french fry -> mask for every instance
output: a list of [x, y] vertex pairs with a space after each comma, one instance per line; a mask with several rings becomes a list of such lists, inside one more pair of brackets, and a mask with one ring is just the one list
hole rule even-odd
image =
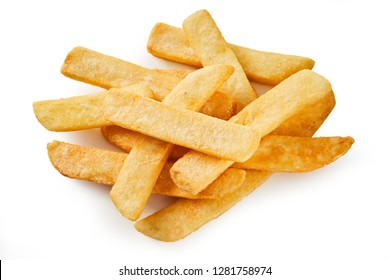
[[231, 65], [236, 69], [227, 82], [221, 86], [221, 90], [226, 93], [231, 95], [237, 102], [237, 110], [240, 111], [247, 105], [257, 98], [256, 94], [248, 80], [244, 71], [241, 65], [225, 40], [210, 14], [205, 10], [200, 10], [188, 17], [183, 23], [183, 29], [189, 43], [199, 57], [200, 60], [203, 66], [223, 63]]
[[[137, 141], [125, 161], [119, 173], [116, 181], [110, 193], [110, 197], [121, 214], [125, 217], [131, 220], [136, 220], [141, 214], [163, 167], [174, 145], [163, 141], [140, 135]], [[175, 86], [173, 90], [164, 99], [161, 103], [189, 110], [199, 111], [204, 104], [208, 99], [230, 76], [234, 70], [230, 65], [215, 65], [203, 68], [191, 73]]]
[[39, 101], [33, 103], [33, 110], [38, 121], [47, 129], [51, 131], [69, 131], [100, 127], [105, 126], [111, 123], [104, 118], [104, 113], [103, 106], [106, 92], [101, 92], [101, 93], [78, 96], [63, 99]]
[[[108, 126], [105, 126], [100, 129], [104, 137], [111, 143], [128, 152], [129, 152], [134, 145], [138, 137], [139, 133], [120, 127], [119, 126], [112, 125]], [[233, 99], [227, 99], [223, 97], [221, 93], [217, 92], [212, 96], [216, 97], [221, 96], [221, 98], [212, 98], [207, 101], [204, 105], [201, 110], [201, 111], [207, 115], [213, 116], [220, 119], [227, 120], [235, 113], [236, 104]], [[179, 146], [175, 146], [170, 154], [170, 159], [177, 159], [181, 157], [190, 150], [187, 148]]]
[[156, 95], [156, 98], [161, 101], [179, 81], [176, 77], [163, 74], [117, 58], [106, 55], [81, 47], [75, 47], [67, 55], [61, 68], [61, 73], [67, 77], [97, 86], [107, 89], [114, 88], [120, 88], [135, 84], [142, 84], [151, 88]]
[[106, 97], [105, 104], [105, 117], [110, 121], [125, 128], [133, 130], [161, 140], [192, 149], [218, 157], [232, 160], [240, 162], [247, 160], [256, 150], [260, 140], [259, 133], [252, 128], [214, 118], [203, 114], [177, 108], [163, 104], [153, 100], [130, 94], [126, 94], [119, 89], [111, 89]]
[[[252, 127], [263, 136], [268, 134], [275, 129], [282, 123], [301, 111], [306, 107], [314, 104], [332, 92], [330, 83], [323, 77], [309, 70], [302, 70], [288, 78], [267, 92], [249, 105], [239, 113], [231, 118], [229, 122], [236, 123]], [[225, 170], [235, 162], [231, 160], [224, 160], [210, 155], [206, 155], [195, 151], [191, 151], [177, 161], [171, 169], [170, 173], [173, 180], [179, 187], [193, 194], [195, 194], [201, 191], [221, 174]]]
[[203, 199], [196, 200], [184, 199], [180, 199], [170, 205], [143, 219], [136, 222], [134, 226], [140, 232], [150, 237], [161, 241], [170, 242], [179, 240], [187, 236], [208, 222], [216, 218], [226, 211], [244, 197], [250, 193], [266, 180], [272, 173], [266, 172], [247, 170], [244, 183], [237, 189], [233, 192], [229, 193], [218, 199], [211, 199], [207, 200]]
[[[110, 125], [111, 123], [104, 118], [104, 110], [103, 108], [106, 92], [101, 92], [103, 93], [92, 94], [61, 99], [41, 101], [33, 103], [33, 107], [36, 118], [45, 128], [51, 131], [70, 131], [94, 128]], [[129, 91], [149, 98], [153, 98], [153, 92], [148, 88], [144, 86], [135, 84], [135, 85], [122, 88], [125, 91]]]
[[[53, 141], [47, 145], [48, 155], [54, 168], [63, 175], [70, 178], [84, 180], [112, 186], [115, 182], [118, 174], [126, 158], [127, 154], [102, 149], [83, 146], [57, 141]], [[235, 187], [239, 187], [245, 178], [245, 171], [234, 168], [230, 168], [202, 192], [194, 196], [177, 187], [170, 178], [169, 170], [173, 163], [172, 161], [168, 161], [162, 170], [153, 190], [153, 193], [163, 195], [195, 199], [210, 199], [224, 196], [227, 193], [235, 190]]]
[[[190, 72], [183, 70], [179, 70], [174, 74], [175, 70], [169, 70], [163, 71], [155, 69], [150, 69], [110, 56], [106, 55], [81, 47], [76, 47], [69, 52], [61, 68], [61, 73], [67, 77], [107, 89], [114, 88], [120, 88], [136, 84], [141, 84], [146, 86], [153, 90], [155, 97], [158, 101], [162, 101], [177, 84], [183, 78]], [[220, 93], [216, 96], [210, 97], [210, 102], [231, 104], [235, 102], [230, 96], [224, 93]], [[217, 111], [215, 116], [223, 115], [224, 107]], [[214, 98], [221, 101], [212, 101]]]
[[319, 137], [315, 138], [305, 137], [281, 136], [268, 135], [262, 138], [259, 147], [255, 153], [248, 161], [241, 163], [234, 163], [233, 167], [245, 169], [265, 170], [275, 172], [307, 172], [324, 166], [333, 162], [346, 153], [351, 147], [354, 142], [353, 137]]
[[[267, 52], [259, 51], [239, 46], [232, 44], [228, 44], [234, 52], [249, 79], [253, 81], [266, 84], [275, 85], [279, 83], [288, 77], [297, 72], [304, 69], [312, 69], [315, 63], [312, 59], [305, 57]], [[201, 61], [186, 39], [182, 29], [162, 23], [157, 23], [153, 28], [150, 34], [147, 46], [148, 51], [155, 56], [166, 59], [198, 67], [202, 66]]]

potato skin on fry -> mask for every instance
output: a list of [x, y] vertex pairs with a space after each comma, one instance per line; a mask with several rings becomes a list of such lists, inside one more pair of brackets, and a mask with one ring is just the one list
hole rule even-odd
[[277, 136], [269, 135], [262, 138], [258, 149], [252, 157], [246, 162], [233, 164], [233, 167], [246, 169], [265, 170], [275, 172], [308, 172], [322, 167], [333, 162], [346, 153], [351, 147], [354, 142], [353, 137], [321, 137], [313, 138], [307, 137]]
[[[116, 152], [57, 141], [53, 141], [47, 145], [48, 153], [49, 158], [53, 167], [63, 175], [70, 178], [79, 179], [113, 186], [127, 155], [126, 153], [120, 153]], [[169, 170], [173, 163], [172, 161], [168, 161], [164, 167], [154, 187], [153, 192], [157, 194], [194, 199], [208, 199], [220, 197], [229, 192], [234, 191], [234, 187], [239, 187], [245, 178], [245, 171], [234, 168], [229, 169], [202, 192], [194, 196], [182, 190], [175, 185], [171, 179], [169, 174]], [[227, 188], [226, 185], [229, 182], [231, 182]]]
[[274, 130], [269, 134], [275, 135], [279, 135], [309, 137], [313, 135], [320, 127], [327, 118], [335, 106], [336, 102], [335, 97], [333, 91], [330, 91], [322, 98], [313, 104], [308, 106], [303, 110], [297, 113], [281, 124]]

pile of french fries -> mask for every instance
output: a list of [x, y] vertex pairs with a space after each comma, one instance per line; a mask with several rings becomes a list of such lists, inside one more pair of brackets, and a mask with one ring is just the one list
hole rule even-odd
[[[304, 57], [258, 51], [227, 43], [208, 11], [200, 10], [186, 18], [181, 29], [161, 23], [156, 24], [150, 35], [147, 48], [150, 53], [158, 57], [194, 66], [197, 70], [175, 70], [149, 69], [78, 46], [69, 52], [60, 71], [67, 77], [105, 88], [105, 92], [62, 99], [34, 102], [33, 108], [38, 121], [49, 131], [71, 131], [98, 128], [109, 142], [123, 149], [123, 153], [55, 141], [48, 144], [48, 155], [53, 166], [64, 176], [112, 185], [110, 196], [115, 206], [124, 217], [135, 222], [135, 228], [143, 234], [162, 241], [175, 241], [183, 238], [223, 213], [259, 186], [274, 172], [307, 172], [327, 165], [346, 153], [354, 142], [352, 137], [312, 137], [336, 105], [330, 82], [312, 70], [315, 61]], [[152, 192], [178, 198], [174, 203], [143, 219], [139, 219]], [[275, 86], [259, 97], [248, 80]]]

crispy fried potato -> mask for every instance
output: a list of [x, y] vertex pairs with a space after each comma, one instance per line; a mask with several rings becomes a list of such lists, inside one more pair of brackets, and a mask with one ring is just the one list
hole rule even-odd
[[200, 10], [187, 18], [183, 23], [183, 29], [189, 43], [198, 55], [203, 66], [223, 63], [231, 65], [236, 69], [227, 82], [221, 86], [221, 90], [226, 93], [231, 95], [237, 102], [237, 111], [241, 111], [244, 107], [257, 98], [257, 95], [249, 82], [241, 65], [225, 40], [210, 14], [205, 10]]
[[[127, 154], [83, 146], [57, 141], [53, 141], [47, 145], [48, 155], [53, 166], [57, 170], [63, 175], [70, 178], [79, 179], [109, 185], [113, 185], [124, 162]], [[169, 170], [173, 163], [168, 161], [162, 170], [154, 188], [153, 193], [157, 194], [194, 199], [208, 199], [220, 197], [240, 186], [245, 178], [245, 171], [234, 168], [230, 168], [207, 188], [203, 191], [195, 196], [188, 193], [177, 187], [170, 178]]]
[[152, 238], [162, 241], [170, 242], [180, 240], [210, 221], [216, 218], [222, 214], [244, 197], [250, 193], [266, 180], [272, 173], [268, 172], [254, 171], [247, 171], [246, 178], [243, 184], [233, 192], [229, 193], [218, 199], [211, 199], [207, 200], [203, 199], [195, 200], [181, 199], [153, 214], [135, 223], [135, 228], [140, 232]]
[[[169, 70], [163, 71], [155, 69], [150, 69], [106, 55], [81, 47], [75, 47], [66, 57], [61, 69], [61, 73], [67, 77], [107, 89], [114, 88], [121, 88], [135, 84], [142, 84], [152, 89], [157, 100], [162, 101], [177, 84], [181, 80], [190, 72], [183, 70], [178, 70], [176, 74], [173, 70]], [[220, 92], [219, 94], [210, 98], [210, 102], [224, 104], [234, 104], [234, 99], [228, 95]], [[219, 111], [212, 111], [216, 114], [215, 117], [225, 114], [226, 107], [221, 107]], [[218, 101], [212, 101], [215, 97]], [[228, 111], [232, 110], [229, 106]]]
[[173, 88], [179, 81], [176, 77], [163, 74], [117, 58], [106, 55], [81, 47], [76, 47], [69, 52], [61, 68], [61, 73], [67, 77], [107, 89], [114, 88], [120, 88], [135, 84], [142, 84], [151, 88], [156, 95], [156, 98], [161, 101]]
[[308, 172], [322, 167], [333, 162], [346, 153], [351, 147], [354, 142], [353, 137], [319, 137], [315, 138], [305, 137], [281, 136], [268, 135], [262, 138], [259, 147], [255, 153], [248, 161], [241, 163], [234, 163], [233, 167], [245, 169], [265, 170], [275, 172]]
[[[305, 57], [267, 52], [259, 51], [231, 44], [229, 44], [243, 68], [246, 74], [250, 80], [265, 84], [276, 85], [288, 77], [297, 72], [304, 69], [312, 69], [315, 63], [312, 59]], [[166, 59], [198, 67], [202, 66], [201, 61], [186, 39], [182, 29], [162, 23], [157, 23], [153, 28], [150, 34], [147, 46], [148, 51], [155, 56]]]
[[[129, 152], [134, 145], [136, 141], [139, 134], [138, 132], [133, 131], [123, 128], [119, 126], [112, 125], [110, 126], [105, 126], [100, 129], [104, 137], [111, 143], [128, 152]], [[201, 111], [207, 115], [213, 116], [220, 119], [227, 120], [235, 114], [236, 103], [231, 99], [227, 99], [221, 96], [221, 98], [212, 98], [208, 100], [202, 108]], [[189, 151], [189, 149], [184, 147], [179, 146], [175, 146], [170, 154], [170, 158], [177, 160]], [[222, 94], [218, 92], [214, 94], [214, 97], [222, 95]]]
[[137, 142], [126, 158], [110, 193], [111, 199], [118, 210], [125, 218], [132, 220], [136, 220], [141, 214], [157, 180], [161, 171], [167, 160], [173, 145], [166, 142], [143, 135], [139, 135]]
[[[110, 193], [110, 197], [121, 214], [132, 221], [138, 219], [142, 212], [164, 165], [174, 145], [160, 140], [143, 136], [138, 138], [135, 145], [126, 159], [114, 185]], [[189, 110], [199, 111], [212, 94], [228, 79], [235, 69], [228, 65], [215, 65], [202, 68], [188, 75], [180, 82], [175, 87], [165, 98], [161, 103]]]
[[34, 102], [33, 107], [34, 112], [37, 119], [45, 128], [51, 131], [72, 131], [105, 126], [111, 123], [104, 118], [104, 113], [103, 106], [106, 92], [99, 93], [54, 100], [49, 100]]
[[[106, 92], [102, 92], [102, 93], [78, 96], [62, 99], [41, 101], [33, 103], [33, 107], [35, 115], [39, 122], [47, 129], [53, 131], [70, 131], [94, 128], [110, 125], [111, 123], [104, 118], [104, 101]], [[153, 92], [147, 87], [135, 84], [131, 86], [122, 88], [125, 91], [127, 91], [150, 98], [154, 97]]]
[[110, 121], [121, 126], [147, 135], [161, 140], [189, 148], [215, 156], [240, 162], [247, 160], [256, 150], [260, 140], [259, 134], [254, 129], [208, 116], [203, 114], [177, 108], [163, 104], [153, 100], [126, 93], [118, 89], [111, 89], [106, 97], [105, 104], [105, 117]]
[[[228, 121], [252, 127], [263, 136], [276, 129], [279, 125], [307, 107], [316, 103], [327, 95], [332, 91], [330, 83], [323, 77], [309, 70], [302, 70], [288, 78], [284, 81], [267, 92], [249, 105]], [[195, 194], [201, 191], [221, 174], [225, 170], [235, 162], [228, 160], [223, 160], [210, 155], [205, 155], [195, 151], [191, 151], [176, 162], [170, 171], [173, 181], [181, 188], [193, 194]]]

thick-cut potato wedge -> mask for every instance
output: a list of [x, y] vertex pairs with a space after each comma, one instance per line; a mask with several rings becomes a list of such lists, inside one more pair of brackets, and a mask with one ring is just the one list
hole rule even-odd
[[[246, 107], [239, 113], [231, 118], [229, 122], [232, 122], [252, 127], [258, 131], [261, 136], [265, 136], [277, 128], [280, 124], [304, 109], [306, 107], [314, 104], [332, 92], [331, 84], [323, 77], [309, 70], [302, 70], [288, 78], [258, 98], [257, 100]], [[210, 155], [205, 155], [195, 151], [191, 151], [175, 163], [170, 172], [173, 180], [179, 187], [193, 194], [195, 194], [201, 191], [221, 174], [225, 170], [235, 162], [221, 159]]]
[[156, 101], [127, 93], [117, 89], [111, 89], [106, 97], [105, 104], [105, 116], [109, 121], [121, 126], [147, 135], [161, 140], [189, 148], [218, 157], [232, 160], [240, 162], [247, 160], [256, 150], [260, 140], [259, 133], [252, 128], [214, 118], [203, 114], [166, 105]]
[[205, 10], [200, 10], [188, 17], [183, 23], [183, 29], [189, 43], [198, 55], [203, 66], [223, 63], [231, 65], [236, 69], [233, 74], [225, 84], [221, 86], [221, 90], [230, 95], [236, 100], [238, 112], [241, 110], [247, 105], [257, 98], [257, 95], [249, 82], [245, 73], [241, 65], [225, 40], [210, 14]]
[[[135, 144], [140, 133], [123, 128], [119, 126], [111, 125], [112, 126], [101, 127], [101, 131], [106, 140], [111, 143], [129, 153], [131, 149]], [[178, 146], [174, 146], [174, 147], [170, 154], [169, 158], [173, 160], [177, 160], [187, 153], [189, 149], [184, 147]]]
[[[238, 60], [242, 66], [246, 74], [250, 80], [265, 84], [276, 85], [288, 77], [297, 72], [304, 69], [312, 69], [315, 63], [312, 59], [305, 57], [267, 52], [259, 51], [231, 44], [228, 45], [234, 52]], [[155, 56], [166, 59], [198, 67], [202, 66], [201, 61], [186, 39], [182, 29], [162, 23], [157, 23], [153, 28], [150, 34], [147, 46], [148, 51]]]
[[126, 158], [114, 184], [110, 192], [111, 199], [118, 211], [125, 217], [130, 220], [134, 220], [138, 219], [142, 212], [164, 165], [168, 158], [169, 154], [173, 147], [173, 145], [160, 140], [145, 136], [141, 134], [135, 145]]
[[229, 193], [218, 199], [200, 200], [181, 199], [153, 214], [135, 223], [135, 228], [142, 233], [152, 238], [162, 241], [170, 242], [180, 240], [210, 221], [216, 218], [226, 211], [244, 197], [250, 193], [266, 180], [272, 173], [268, 172], [252, 171], [247, 170], [245, 182], [237, 189], [233, 192]]
[[49, 100], [34, 102], [33, 107], [34, 112], [37, 119], [45, 128], [51, 131], [72, 131], [105, 126], [111, 123], [104, 118], [104, 109], [103, 109], [106, 91], [99, 93], [54, 100]]
[[[50, 100], [35, 102], [33, 105], [35, 115], [39, 122], [47, 129], [53, 131], [71, 131], [94, 128], [110, 125], [111, 123], [104, 118], [104, 101], [106, 92], [102, 92], [102, 93], [79, 96], [55, 100]], [[132, 92], [136, 94], [151, 98], [154, 97], [153, 92], [147, 87], [135, 84], [121, 89]]]
[[[138, 219], [142, 212], [164, 165], [173, 147], [173, 144], [149, 137], [143, 136], [138, 138], [137, 142], [127, 157], [114, 185], [110, 193], [111, 198], [117, 208], [122, 215], [130, 220], [134, 220]], [[233, 72], [234, 68], [228, 65], [214, 65], [202, 68], [190, 74], [177, 84], [171, 92], [164, 99], [161, 103], [189, 110], [199, 111], [204, 104], [209, 98], [230, 76]]]
[[[70, 178], [79, 179], [109, 185], [113, 185], [124, 162], [127, 154], [115, 152], [107, 150], [83, 146], [57, 141], [53, 141], [47, 145], [48, 155], [53, 166], [57, 170], [63, 175]], [[162, 170], [153, 190], [153, 193], [163, 195], [195, 199], [208, 199], [220, 197], [240, 186], [245, 178], [245, 171], [234, 168], [230, 168], [225, 172], [207, 188], [203, 191], [195, 196], [188, 193], [177, 187], [170, 178], [169, 171], [174, 162], [168, 161]]]
[[[81, 47], [76, 47], [69, 52], [61, 68], [61, 73], [67, 77], [107, 89], [114, 88], [121, 88], [135, 84], [142, 84], [152, 89], [155, 94], [155, 98], [161, 102], [169, 93], [189, 72], [185, 70], [179, 70], [175, 74], [173, 70], [169, 70], [163, 71], [155, 69], [150, 69], [106, 55]], [[224, 93], [220, 93], [210, 98], [210, 101], [206, 102], [205, 108], [208, 102], [225, 104], [234, 104], [234, 100], [228, 95]], [[212, 111], [217, 114], [212, 116], [217, 117], [225, 114], [226, 106], [220, 108], [220, 111]], [[212, 101], [214, 98], [220, 101]]]
[[268, 135], [262, 138], [259, 147], [255, 153], [248, 161], [241, 163], [234, 163], [233, 167], [245, 169], [265, 170], [275, 172], [307, 172], [324, 166], [333, 162], [348, 151], [354, 142], [353, 138], [349, 137], [319, 137], [315, 138], [305, 137], [281, 136]]
[[180, 81], [174, 75], [167, 75], [160, 72], [151, 70], [129, 62], [110, 56], [99, 53], [83, 47], [74, 47], [68, 54], [61, 68], [61, 73], [67, 77], [107, 89], [114, 88], [120, 88], [135, 84], [142, 84], [151, 88], [156, 95], [156, 98], [161, 101], [176, 85]]

